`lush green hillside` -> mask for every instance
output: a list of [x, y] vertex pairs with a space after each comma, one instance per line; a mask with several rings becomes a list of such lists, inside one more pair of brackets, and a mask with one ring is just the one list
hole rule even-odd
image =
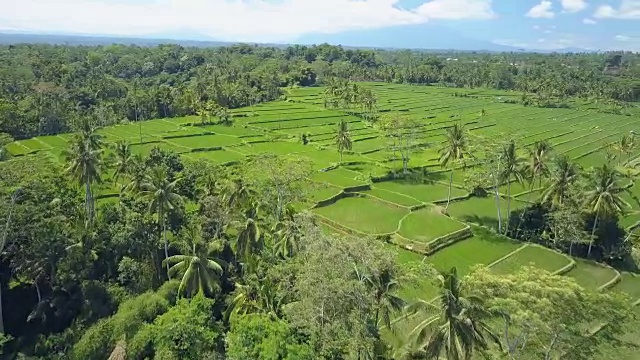
[[[402, 267], [410, 269], [426, 262], [441, 272], [456, 266], [460, 275], [467, 275], [476, 265], [487, 265], [495, 274], [514, 275], [529, 265], [570, 278], [591, 291], [627, 293], [634, 301], [640, 300], [639, 281], [635, 275], [619, 272], [611, 267], [572, 257], [540, 245], [515, 241], [495, 232], [511, 234], [520, 230], [520, 223], [506, 217], [537, 202], [550, 181], [547, 175], [528, 183], [514, 173], [492, 188], [486, 166], [493, 153], [513, 140], [524, 165], [528, 148], [545, 140], [552, 146], [554, 156], [562, 155], [586, 169], [609, 164], [630, 167], [640, 159], [640, 147], [625, 152], [613, 146], [622, 136], [640, 131], [640, 117], [596, 113], [587, 109], [539, 108], [510, 103], [521, 94], [491, 90], [471, 90], [361, 82], [360, 87], [371, 90], [377, 99], [376, 109], [366, 109], [358, 104], [326, 109], [326, 88], [320, 87], [290, 89], [284, 100], [231, 110], [233, 125], [203, 123], [198, 116], [154, 120], [106, 127], [98, 130], [108, 144], [106, 158], [114, 157], [113, 143], [130, 142], [133, 153], [148, 156], [155, 147], [179, 154], [184, 161], [204, 159], [225, 169], [261, 154], [277, 154], [294, 162], [309, 163], [312, 170], [305, 183], [305, 196], [294, 200], [295, 209], [310, 211], [329, 233], [384, 241], [386, 248], [396, 254]], [[65, 165], [65, 150], [69, 148], [72, 134], [61, 134], [11, 142], [6, 148], [16, 158], [46, 158]], [[454, 124], [461, 125], [469, 139], [469, 154], [464, 161], [452, 162], [447, 168], [441, 167], [441, 151]], [[439, 294], [431, 278], [422, 278], [415, 284], [404, 286], [400, 292], [410, 301], [420, 298], [430, 300]], [[125, 181], [106, 179], [94, 190], [99, 203], [116, 202]], [[336, 130], [342, 121], [347, 123], [352, 146], [341, 155], [335, 143]], [[626, 228], [640, 222], [640, 206], [634, 204], [621, 221]], [[381, 126], [384, 120], [400, 118], [412, 125], [393, 133]], [[625, 179], [630, 191], [626, 196], [631, 200], [640, 193], [632, 179]], [[489, 193], [478, 197], [477, 188], [483, 188]], [[583, 252], [586, 243], [575, 245]], [[367, 121], [372, 114], [378, 121]], [[112, 171], [104, 171], [107, 179]], [[556, 249], [565, 250], [561, 244]]]

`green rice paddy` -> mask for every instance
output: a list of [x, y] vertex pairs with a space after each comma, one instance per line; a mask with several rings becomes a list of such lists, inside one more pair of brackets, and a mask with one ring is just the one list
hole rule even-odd
[[[417, 131], [408, 166], [420, 170], [425, 176], [415, 180], [396, 180], [386, 175], [402, 173], [402, 163], [398, 153], [389, 146], [393, 141], [358, 117], [333, 109], [322, 109], [322, 87], [294, 89], [287, 95], [288, 101], [276, 101], [242, 109], [233, 109], [234, 126], [201, 125], [198, 116], [156, 120], [114, 126], [99, 130], [108, 144], [123, 140], [131, 142], [134, 153], [147, 154], [155, 147], [178, 152], [184, 159], [203, 159], [218, 164], [240, 161], [252, 155], [267, 153], [296, 156], [311, 163], [315, 171], [304, 208], [310, 209], [335, 230], [375, 235], [396, 233], [417, 243], [427, 243], [472, 224], [495, 228], [498, 221], [495, 199], [492, 193], [483, 198], [469, 196], [464, 168], [453, 171], [452, 201], [448, 209], [450, 218], [441, 214], [449, 192], [449, 172], [438, 165], [438, 151], [446, 130], [456, 122], [465, 123], [471, 134], [492, 137], [511, 136], [522, 146], [541, 140], [549, 140], [559, 153], [567, 155], [584, 167], [597, 166], [606, 161], [599, 149], [623, 133], [639, 128], [640, 118], [588, 112], [581, 110], [526, 107], [502, 102], [510, 93], [476, 90], [473, 97], [453, 97], [459, 89], [370, 83], [363, 86], [372, 88], [377, 97], [379, 111], [398, 111], [424, 124]], [[508, 254], [512, 254], [491, 267], [498, 273], [513, 272], [530, 264], [554, 272], [569, 264], [569, 258], [551, 250], [510, 241], [473, 225], [472, 236], [443, 248], [429, 257], [391, 245], [387, 245], [398, 252], [400, 262], [408, 266], [425, 260], [441, 271], [456, 266], [462, 275], [478, 264], [490, 265]], [[44, 153], [61, 162], [70, 137], [69, 133], [17, 141], [6, 146], [13, 156], [28, 156], [32, 153]], [[577, 266], [566, 274], [587, 288], [596, 289], [614, 278], [615, 274], [611, 269], [578, 260]], [[354, 147], [342, 155], [342, 165], [333, 139], [337, 122], [343, 120], [349, 122]], [[528, 196], [529, 185], [515, 182], [511, 186], [511, 210], [523, 207], [526, 201], [536, 199], [541, 192], [535, 191]], [[640, 281], [632, 274], [622, 274], [621, 281], [612, 288], [640, 299]], [[416, 288], [405, 291], [413, 297], [435, 296], [433, 284], [426, 282]], [[622, 220], [624, 227], [640, 222], [640, 207], [627, 197], [634, 207]], [[503, 185], [499, 189], [502, 220], [507, 221], [507, 187]], [[118, 187], [105, 184], [96, 189], [97, 195], [112, 196], [118, 193]], [[338, 199], [333, 203], [315, 207], [317, 203], [342, 193], [346, 188], [352, 195]], [[299, 140], [302, 134], [308, 135], [309, 143], [305, 145]], [[640, 198], [640, 188], [637, 184], [630, 190]], [[487, 115], [479, 116], [483, 109]], [[100, 201], [112, 201], [111, 197]]]

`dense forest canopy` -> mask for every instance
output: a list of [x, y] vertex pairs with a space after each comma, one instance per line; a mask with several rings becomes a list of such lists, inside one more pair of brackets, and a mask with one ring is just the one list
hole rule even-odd
[[333, 78], [415, 84], [443, 84], [456, 87], [484, 87], [517, 91], [538, 96], [534, 99], [522, 99], [548, 106], [557, 105], [573, 96], [600, 101], [626, 102], [640, 100], [640, 60], [636, 53], [573, 54], [541, 54], [519, 53], [490, 54], [465, 52], [431, 53], [412, 51], [356, 50], [324, 44], [316, 46], [294, 46], [279, 48], [246, 45], [212, 48], [186, 48], [176, 45], [145, 47], [117, 45], [101, 46], [8, 45], [0, 47], [0, 131], [17, 139], [76, 130], [78, 119], [87, 116], [95, 117], [100, 125], [106, 125], [127, 121], [194, 114], [211, 102], [221, 107], [234, 108], [276, 99], [283, 95], [280, 88], [293, 85], [307, 86]]
[[[639, 222], [625, 228], [620, 221], [632, 202], [640, 203], [633, 191], [640, 175], [633, 108], [640, 99], [640, 55], [631, 53], [577, 54], [482, 53], [357, 50], [325, 45], [278, 48], [243, 45], [215, 48], [156, 47], [15, 45], [0, 47], [0, 145], [23, 146], [24, 154], [0, 152], [0, 355], [1, 359], [270, 359], [370, 360], [375, 359], [616, 359], [637, 354], [638, 275], [640, 257]], [[379, 98], [384, 91], [409, 96], [418, 86], [423, 85], [446, 112], [413, 114]], [[585, 169], [546, 141], [567, 135], [564, 145], [585, 138], [603, 162]], [[510, 125], [525, 126], [520, 113], [562, 114], [563, 119], [526, 117], [534, 137], [524, 140], [511, 133], [490, 132], [502, 110]], [[376, 227], [367, 233], [327, 220], [317, 208], [346, 199], [360, 206], [336, 213], [354, 225]], [[472, 209], [474, 219], [498, 217], [495, 226], [456, 218], [454, 209], [458, 203], [489, 202], [491, 216]], [[481, 90], [509, 98], [496, 102], [470, 97], [464, 88]], [[446, 234], [424, 243], [408, 239], [413, 232], [422, 235], [438, 230]], [[233, 152], [214, 142], [224, 140], [238, 151], [233, 161], [209, 161]], [[622, 130], [602, 135], [596, 125], [615, 120]], [[152, 141], [143, 142], [142, 123], [157, 126]], [[420, 189], [405, 197], [407, 184], [444, 193], [440, 198]], [[574, 133], [555, 134], [557, 127], [570, 126], [589, 123]], [[374, 212], [371, 223], [359, 222], [352, 212]], [[300, 134], [274, 131], [289, 120]], [[368, 140], [384, 148], [353, 150]], [[395, 215], [394, 233], [379, 231]], [[458, 253], [452, 250], [459, 243], [469, 247]], [[360, 160], [375, 152], [392, 154]], [[385, 183], [388, 190], [371, 187], [372, 183]], [[14, 142], [39, 135], [69, 133]], [[421, 155], [430, 165], [416, 165]], [[21, 144], [33, 141], [35, 152]], [[524, 263], [510, 262], [519, 253]], [[410, 102], [425, 101], [419, 93]], [[597, 104], [584, 110], [580, 104]]]

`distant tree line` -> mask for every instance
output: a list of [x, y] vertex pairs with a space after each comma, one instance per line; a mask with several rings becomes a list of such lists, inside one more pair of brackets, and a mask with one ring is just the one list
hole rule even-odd
[[[293, 46], [281, 48], [246, 45], [212, 48], [187, 48], [177, 45], [146, 47], [118, 45], [106, 46], [88, 46], [26, 45], [0, 46], [0, 132], [18, 138], [78, 130], [79, 118], [92, 117], [100, 125], [162, 117], [171, 117], [197, 114], [208, 108], [222, 109], [242, 107], [282, 97], [282, 88], [289, 86], [310, 86], [328, 79], [358, 81], [363, 80], [413, 84], [438, 84], [463, 88], [484, 87], [522, 92], [522, 104], [539, 106], [560, 106], [570, 97], [579, 97], [596, 104], [606, 104], [619, 110], [628, 102], [640, 100], [640, 63], [638, 55], [629, 53], [583, 54], [550, 54], [506, 53], [502, 54], [367, 50], [354, 50], [326, 44], [315, 46]], [[362, 93], [364, 99], [371, 98], [370, 94]]]

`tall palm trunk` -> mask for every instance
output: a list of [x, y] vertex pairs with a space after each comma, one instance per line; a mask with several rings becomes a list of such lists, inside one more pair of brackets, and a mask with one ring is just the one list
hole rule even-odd
[[506, 235], [508, 231], [510, 224], [510, 218], [511, 214], [510, 210], [511, 196], [511, 183], [512, 182], [508, 181], [507, 186], [507, 212], [505, 228], [504, 233]]
[[452, 189], [453, 173], [453, 168], [450, 173], [450, 178], [448, 191], [447, 204], [445, 208], [445, 213], [447, 213], [451, 198]]
[[599, 218], [599, 212], [596, 212], [596, 216], [594, 220], [593, 228], [592, 229], [590, 243], [589, 242], [588, 252], [587, 256], [589, 257], [591, 253], [592, 247], [594, 240], [595, 233], [597, 226]]
[[85, 181], [85, 204], [87, 217], [86, 221], [89, 223], [92, 222], [94, 213], [93, 199], [92, 195], [90, 182], [88, 178]]
[[342, 164], [343, 160], [343, 149], [340, 149], [340, 164]]
[[159, 212], [159, 216], [161, 217], [161, 224], [164, 247], [165, 259], [167, 271], [167, 277], [170, 279], [169, 271], [170, 267], [168, 262], [166, 261], [168, 258], [168, 243], [166, 233], [166, 225], [164, 213], [164, 209]]
[[[7, 239], [13, 211], [17, 198], [17, 193], [16, 191], [12, 197], [11, 203], [5, 224], [5, 226], [1, 241], [0, 242], [0, 255], [4, 250], [6, 243]], [[2, 300], [2, 283], [0, 280], [0, 334], [5, 334], [4, 327], [3, 315]]]
[[502, 230], [502, 221], [500, 205], [499, 197], [499, 193], [497, 177], [495, 174], [492, 174], [494, 183], [494, 193], [497, 211], [498, 217], [498, 232], [500, 233]]

